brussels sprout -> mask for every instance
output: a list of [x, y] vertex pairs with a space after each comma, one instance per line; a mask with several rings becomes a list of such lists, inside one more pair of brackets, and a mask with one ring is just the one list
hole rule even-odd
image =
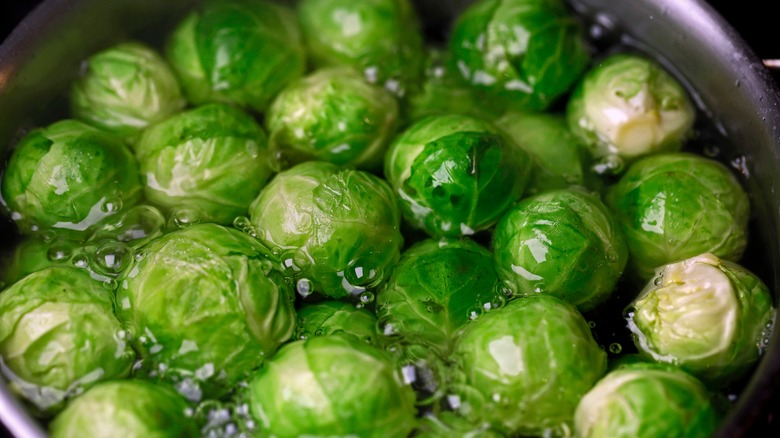
[[435, 415], [427, 415], [421, 420], [419, 425], [414, 434], [414, 438], [448, 438], [456, 436], [462, 438], [503, 438], [504, 435], [494, 430], [489, 428], [489, 425], [473, 425], [464, 419], [451, 412], [446, 411]]
[[301, 34], [294, 13], [285, 6], [262, 0], [207, 0], [179, 24], [168, 42], [166, 53], [168, 60], [178, 75], [186, 95], [191, 102], [198, 105], [209, 102], [219, 102], [230, 103], [260, 112], [265, 111], [275, 96], [290, 82], [300, 77], [304, 73], [306, 61]]
[[495, 224], [508, 207], [521, 196], [526, 185], [531, 166], [530, 158], [488, 122], [460, 115], [431, 116], [415, 124], [397, 138], [389, 150], [385, 164], [385, 175], [401, 199], [402, 212], [409, 223], [435, 237], [456, 237], [473, 234]]
[[272, 147], [280, 151], [285, 158], [294, 164], [310, 160], [326, 161], [341, 165], [349, 164], [368, 169], [380, 168], [387, 147], [395, 133], [399, 117], [399, 109], [395, 97], [382, 88], [366, 83], [358, 73], [348, 68], [332, 68], [318, 71], [285, 89], [276, 99], [269, 111], [266, 121]]
[[369, 82], [382, 85], [398, 96], [404, 96], [407, 91], [417, 86], [422, 74], [424, 52], [422, 35], [413, 8], [408, 0], [302, 0], [298, 8], [300, 21], [307, 47], [313, 61], [317, 66], [340, 65], [349, 66], [362, 71]]
[[661, 67], [651, 60], [636, 55], [616, 54], [604, 60], [588, 73], [576, 89], [568, 103], [567, 116], [570, 128], [589, 148], [594, 158], [615, 157], [626, 160], [658, 152], [678, 150], [689, 133], [695, 119], [695, 110], [683, 87]]
[[65, 399], [102, 380], [124, 377], [129, 373], [136, 355], [125, 340], [125, 333], [113, 312], [112, 293], [95, 281], [84, 271], [70, 267], [51, 267], [25, 277], [0, 294], [0, 354], [2, 369], [12, 388], [44, 413], [58, 410]]
[[315, 291], [334, 298], [356, 295], [382, 284], [399, 258], [403, 239], [400, 230], [400, 214], [390, 187], [382, 180], [366, 172], [342, 169], [330, 163], [318, 162], [306, 162], [277, 175], [254, 202], [251, 208], [251, 220], [258, 238], [268, 246], [281, 253], [282, 268], [297, 281], [297, 291], [304, 297]]
[[149, 201], [171, 211], [182, 210], [190, 212], [202, 221], [231, 224], [235, 218], [246, 214], [249, 206], [271, 175], [270, 158], [265, 132], [250, 116], [240, 110], [225, 104], [209, 104], [180, 114], [152, 127], [145, 132], [136, 147], [145, 183], [145, 193]]
[[590, 310], [605, 300], [613, 290], [627, 263], [628, 252], [625, 240], [618, 225], [606, 207], [596, 196], [577, 190], [562, 190], [547, 192], [524, 200], [512, 208], [497, 225], [493, 238], [496, 267], [499, 276], [513, 292], [522, 295], [532, 295], [536, 293], [547, 293], [566, 300], [583, 311]]
[[142, 381], [129, 380], [100, 383], [74, 400], [54, 419], [49, 428], [52, 438], [149, 437], [198, 437], [199, 433], [195, 424], [186, 414], [188, 407], [186, 401], [173, 391], [165, 386]]
[[710, 437], [718, 425], [717, 414], [702, 383], [679, 369], [648, 364], [635, 364], [626, 366], [611, 372], [596, 384], [580, 401], [575, 414], [575, 426], [576, 436], [582, 438], [605, 438]]
[[426, 59], [423, 84], [420, 90], [416, 90], [409, 97], [407, 102], [407, 110], [410, 121], [417, 121], [432, 115], [460, 114], [490, 120], [494, 120], [503, 113], [502, 105], [488, 98], [465, 82], [458, 71], [451, 66], [449, 53], [436, 49], [429, 49]]
[[574, 412], [580, 399], [604, 373], [606, 368], [606, 353], [598, 347], [585, 320], [573, 307], [551, 296], [539, 295], [513, 301], [497, 311], [487, 313], [469, 325], [460, 339], [453, 356], [457, 369], [453, 371], [455, 379], [455, 394], [448, 396], [448, 402], [473, 423], [484, 422], [510, 435], [557, 435], [571, 429]]
[[178, 380], [177, 389], [191, 400], [199, 399], [201, 395], [220, 396], [262, 362], [263, 356], [272, 354], [276, 348], [292, 336], [295, 326], [292, 292], [277, 272], [271, 270], [272, 262], [266, 258], [264, 249], [251, 237], [239, 231], [212, 224], [200, 224], [171, 233], [151, 242], [144, 250], [144, 255], [122, 280], [117, 293], [119, 311], [133, 335], [133, 344], [143, 357], [147, 375]]
[[70, 98], [72, 111], [75, 117], [91, 124], [122, 136], [132, 137], [149, 125], [163, 120], [183, 108], [186, 103], [182, 96], [176, 76], [164, 60], [152, 49], [141, 43], [131, 42], [117, 45], [94, 55], [87, 60], [85, 73], [72, 87]]
[[415, 425], [415, 395], [411, 388], [402, 382], [393, 362], [384, 352], [352, 337], [324, 336], [291, 343], [280, 349], [276, 356], [265, 364], [249, 383], [249, 408], [259, 422], [261, 431], [280, 438], [305, 436], [353, 436], [391, 438], [406, 438]]
[[492, 254], [472, 241], [441, 241], [427, 240], [416, 245], [404, 253], [400, 261], [396, 266], [388, 284], [377, 296], [377, 315], [382, 322], [386, 334], [399, 335], [407, 341], [432, 347], [440, 354], [445, 355], [449, 353], [452, 344], [462, 327], [485, 310], [490, 310], [504, 299], [499, 280], [493, 266]]
[[534, 165], [526, 194], [531, 195], [551, 190], [563, 189], [573, 186], [598, 186], [597, 181], [590, 175], [587, 155], [577, 140], [570, 132], [563, 118], [553, 114], [509, 112], [496, 121], [496, 126], [503, 130], [514, 142], [533, 158]]
[[589, 53], [582, 28], [561, 0], [481, 0], [471, 5], [460, 17], [454, 27], [450, 43], [454, 64], [466, 81], [476, 88], [488, 92], [511, 108], [531, 110], [542, 110], [548, 108], [559, 97], [568, 91], [589, 63]]
[[74, 120], [64, 120], [41, 129], [34, 130], [20, 141], [5, 170], [2, 182], [2, 196], [12, 213], [12, 217], [24, 232], [53, 228], [69, 234], [78, 234], [125, 207], [131, 207], [140, 199], [141, 189], [136, 161], [121, 141], [108, 134]]
[[649, 279], [657, 267], [708, 252], [728, 260], [739, 261], [747, 244], [747, 227], [750, 215], [750, 207], [747, 195], [732, 172], [718, 162], [695, 155], [676, 153], [648, 157], [636, 162], [610, 191], [607, 200], [623, 230], [628, 244], [632, 269], [640, 278]]
[[321, 303], [303, 306], [297, 313], [298, 325], [296, 333], [299, 339], [306, 339], [317, 336], [325, 336], [337, 334], [342, 335], [350, 335], [370, 344], [378, 343], [377, 318], [369, 311], [344, 302], [334, 301], [326, 301]]
[[720, 386], [743, 376], [755, 363], [768, 343], [775, 313], [770, 292], [763, 282], [739, 265], [722, 260], [711, 254], [704, 254], [683, 261], [666, 265], [658, 270], [658, 276], [648, 284], [628, 309], [629, 327], [635, 337], [635, 343], [642, 354], [657, 361], [675, 364], [709, 383]]

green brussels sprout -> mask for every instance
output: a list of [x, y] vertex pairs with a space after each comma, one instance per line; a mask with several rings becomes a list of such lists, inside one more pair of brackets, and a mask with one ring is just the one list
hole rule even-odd
[[463, 418], [458, 416], [452, 412], [445, 411], [435, 415], [426, 415], [420, 421], [414, 435], [415, 438], [448, 438], [457, 436], [463, 438], [504, 438], [504, 435], [490, 428], [489, 425], [473, 425]]
[[429, 117], [415, 124], [398, 137], [388, 152], [385, 164], [385, 174], [395, 192], [400, 196], [403, 216], [414, 226], [435, 237], [459, 237], [487, 229], [498, 221], [507, 208], [523, 194], [531, 168], [531, 161], [527, 154], [512, 143], [496, 128], [487, 122], [466, 116], [449, 115]]
[[432, 347], [441, 355], [448, 354], [461, 329], [470, 321], [485, 311], [501, 305], [504, 298], [490, 252], [472, 241], [442, 241], [426, 240], [406, 251], [395, 268], [388, 284], [377, 296], [377, 313], [385, 334], [400, 336], [407, 341]]
[[132, 137], [148, 126], [163, 120], [183, 108], [186, 104], [181, 92], [176, 76], [164, 60], [151, 48], [136, 41], [117, 45], [92, 56], [86, 61], [84, 75], [73, 84], [70, 97], [72, 112], [75, 117], [96, 126], [125, 137]]
[[326, 161], [341, 165], [348, 164], [367, 169], [380, 168], [384, 155], [399, 122], [399, 111], [396, 99], [388, 91], [365, 82], [359, 74], [349, 68], [332, 68], [318, 71], [291, 85], [279, 95], [269, 110], [266, 120], [272, 148], [280, 151], [283, 157], [294, 164], [310, 160]]
[[283, 270], [296, 280], [297, 291], [304, 297], [313, 292], [320, 292], [327, 297], [338, 298], [360, 294], [383, 283], [399, 258], [403, 239], [400, 230], [400, 214], [391, 190], [386, 182], [366, 172], [339, 168], [335, 165], [323, 162], [306, 162], [277, 175], [254, 202], [250, 211], [255, 233], [262, 242], [280, 254]]
[[61, 408], [63, 401], [100, 381], [128, 376], [136, 355], [126, 340], [126, 335], [113, 312], [112, 293], [90, 278], [88, 272], [71, 267], [50, 267], [24, 277], [0, 294], [0, 356], [3, 365], [2, 370], [14, 391], [20, 394], [42, 412], [52, 412]]
[[352, 337], [336, 336], [322, 336], [288, 344], [263, 366], [249, 383], [248, 394], [250, 410], [258, 421], [261, 432], [280, 438], [307, 436], [350, 436], [392, 438], [406, 438], [415, 425], [415, 396], [413, 390], [402, 381], [393, 361], [382, 351]]
[[540, 293], [551, 294], [567, 301], [583, 311], [590, 310], [608, 298], [622, 274], [628, 260], [628, 250], [619, 226], [607, 208], [596, 196], [579, 190], [562, 190], [548, 192], [525, 199], [511, 209], [498, 224], [493, 235], [494, 254], [498, 275], [514, 293], [525, 296]]
[[397, 96], [403, 96], [418, 85], [422, 75], [424, 52], [423, 39], [413, 7], [408, 0], [302, 0], [297, 9], [307, 48], [313, 62], [318, 66], [340, 65], [352, 67], [363, 72], [369, 82], [382, 85]]
[[180, 23], [169, 39], [166, 52], [167, 58], [179, 77], [182, 86], [189, 101], [197, 105], [209, 102], [221, 102], [235, 104], [243, 108], [264, 112], [275, 97], [287, 84], [303, 75], [306, 63], [305, 52], [299, 27], [294, 14], [288, 7], [263, 0], [209, 0], [203, 3]]
[[695, 109], [682, 85], [659, 65], [653, 61], [640, 56], [628, 54], [616, 54], [600, 62], [593, 70], [589, 71], [574, 92], [568, 103], [567, 116], [570, 128], [589, 148], [594, 158], [616, 157], [625, 161], [653, 153], [679, 150], [692, 128], [695, 118]]
[[106, 133], [74, 120], [64, 120], [43, 128], [34, 130], [20, 141], [5, 170], [2, 182], [2, 196], [11, 212], [11, 216], [18, 224], [23, 232], [28, 232], [52, 228], [67, 234], [79, 234], [125, 207], [131, 207], [140, 199], [141, 187], [137, 164], [131, 153], [120, 140]]
[[710, 437], [718, 425], [717, 413], [708, 396], [707, 390], [698, 380], [679, 369], [649, 364], [636, 364], [624, 366], [608, 374], [601, 380], [581, 399], [575, 414], [575, 435], [580, 438], [607, 438]]
[[171, 211], [181, 210], [190, 212], [201, 220], [226, 225], [232, 224], [235, 218], [246, 214], [251, 203], [271, 176], [271, 155], [268, 149], [266, 134], [253, 118], [240, 110], [225, 104], [209, 104], [177, 115], [148, 129], [137, 143], [136, 149], [145, 183], [145, 193], [149, 201]]
[[133, 344], [144, 360], [147, 376], [179, 381], [176, 389], [193, 401], [203, 396], [220, 396], [263, 362], [263, 357], [271, 354], [293, 335], [295, 327], [294, 295], [279, 273], [271, 270], [272, 264], [261, 245], [246, 233], [212, 224], [198, 224], [163, 236], [143, 248], [142, 257], [121, 280], [117, 294], [118, 310], [133, 336]]
[[165, 386], [136, 380], [101, 382], [71, 402], [52, 422], [49, 427], [52, 438], [146, 437], [200, 437], [196, 426], [186, 413], [189, 409], [185, 400], [172, 390]]
[[550, 295], [538, 295], [512, 301], [502, 308], [485, 314], [467, 326], [457, 345], [453, 358], [456, 367], [453, 371], [455, 394], [447, 397], [450, 405], [474, 424], [486, 423], [509, 435], [557, 435], [571, 429], [575, 408], [582, 397], [604, 373], [606, 368], [606, 354], [596, 343], [585, 320], [575, 308]]
[[775, 314], [769, 289], [762, 281], [739, 265], [722, 260], [711, 254], [704, 254], [659, 268], [656, 279], [651, 280], [628, 309], [629, 328], [634, 335], [635, 343], [641, 354], [656, 361], [677, 365], [710, 384], [721, 386], [740, 378], [756, 363], [768, 343]]
[[526, 110], [542, 110], [548, 108], [559, 97], [567, 92], [587, 66], [590, 57], [583, 30], [563, 0], [483, 0], [474, 3], [461, 15], [454, 27], [450, 42], [454, 66], [473, 87], [488, 93], [511, 108]]
[[358, 308], [354, 305], [338, 301], [327, 301], [316, 304], [305, 305], [297, 311], [298, 326], [296, 331], [297, 339], [306, 339], [317, 336], [342, 335], [350, 335], [375, 346], [378, 342], [377, 320], [373, 313], [363, 308]]
[[521, 148], [532, 157], [534, 164], [526, 195], [533, 195], [550, 190], [563, 189], [575, 186], [592, 187], [598, 185], [594, 177], [590, 175], [587, 154], [570, 131], [563, 118], [553, 114], [535, 113], [508, 112], [494, 123], [501, 129]]
[[409, 95], [406, 104], [406, 110], [411, 121], [418, 121], [428, 116], [437, 115], [460, 114], [490, 120], [494, 120], [503, 113], [502, 105], [488, 98], [465, 82], [458, 71], [452, 67], [449, 53], [439, 49], [429, 49], [427, 54], [422, 87]]
[[644, 279], [652, 277], [657, 267], [708, 252], [731, 261], [739, 261], [747, 244], [750, 207], [747, 195], [734, 175], [721, 163], [699, 156], [677, 153], [647, 157], [633, 164], [616, 185], [611, 187], [606, 200], [621, 225], [628, 243], [631, 267], [635, 274]]

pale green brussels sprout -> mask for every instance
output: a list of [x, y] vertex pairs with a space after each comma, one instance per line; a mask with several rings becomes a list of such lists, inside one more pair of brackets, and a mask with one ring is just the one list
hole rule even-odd
[[302, 0], [298, 7], [299, 17], [309, 55], [316, 66], [344, 65], [362, 71], [369, 82], [381, 85], [398, 96], [404, 96], [408, 91], [417, 87], [422, 75], [424, 52], [423, 40], [415, 12], [409, 0]]
[[[617, 54], [600, 61], [594, 69], [588, 72], [568, 102], [567, 115], [570, 128], [589, 148], [593, 158], [617, 158], [621, 160], [631, 160], [641, 156], [659, 152], [679, 150], [689, 134], [695, 120], [695, 109], [682, 85], [659, 65], [655, 62], [642, 56], [627, 54]], [[616, 171], [606, 167], [603, 171]]]
[[590, 174], [587, 153], [569, 129], [563, 117], [545, 113], [526, 113], [510, 111], [495, 122], [496, 126], [503, 130], [516, 144], [532, 157], [534, 163], [530, 180], [526, 192], [527, 196], [547, 191], [577, 186], [593, 188], [598, 185], [596, 178]]
[[510, 108], [528, 110], [542, 110], [547, 108], [570, 89], [588, 64], [590, 58], [583, 28], [563, 0], [482, 0], [473, 3], [460, 17], [454, 26], [450, 42], [454, 66], [473, 87], [487, 93]]
[[145, 184], [145, 194], [149, 201], [171, 212], [183, 211], [203, 222], [213, 222], [225, 225], [232, 224], [235, 218], [246, 215], [250, 204], [271, 176], [271, 155], [268, 149], [266, 134], [251, 116], [236, 108], [225, 104], [208, 104], [179, 114], [146, 130], [136, 146], [136, 150]]
[[248, 398], [250, 409], [259, 423], [259, 430], [269, 436], [282, 438], [306, 436], [352, 436], [386, 438], [406, 438], [415, 426], [415, 392], [402, 381], [394, 362], [386, 353], [355, 338], [342, 336], [322, 336], [294, 342], [286, 345], [258, 371], [249, 383]]
[[399, 108], [395, 97], [384, 89], [368, 83], [356, 72], [349, 68], [331, 68], [318, 71], [289, 86], [276, 98], [267, 115], [266, 124], [269, 132], [271, 147], [281, 153], [282, 157], [292, 164], [310, 160], [326, 161], [341, 165], [353, 165], [360, 168], [371, 169], [380, 168], [387, 148], [399, 122]]
[[392, 191], [385, 181], [366, 172], [340, 168], [330, 163], [307, 161], [277, 175], [254, 202], [251, 208], [251, 221], [257, 236], [263, 243], [279, 254], [282, 266], [288, 276], [295, 279], [298, 293], [304, 297], [313, 292], [319, 292], [328, 297], [337, 298], [360, 294], [369, 289], [375, 288], [385, 282], [394, 264], [398, 261], [403, 240], [400, 230], [400, 214]]
[[166, 62], [155, 50], [141, 43], [135, 42], [128, 42], [107, 49], [92, 56], [86, 61], [83, 75], [74, 84], [71, 91], [70, 100], [72, 112], [75, 117], [93, 125], [125, 137], [133, 137], [148, 126], [163, 120], [183, 108], [186, 104], [175, 75]]
[[420, 421], [414, 435], [415, 438], [449, 438], [453, 437], [468, 438], [504, 438], [504, 435], [491, 428], [487, 424], [475, 425], [471, 424], [465, 419], [452, 412], [444, 411], [434, 415], [426, 415]]
[[104, 382], [95, 386], [71, 402], [52, 422], [49, 427], [52, 438], [85, 438], [126, 437], [183, 438], [200, 436], [195, 423], [187, 414], [188, 406], [185, 400], [174, 391], [166, 386], [138, 380]]
[[528, 155], [491, 124], [479, 119], [458, 115], [430, 116], [414, 124], [398, 137], [389, 150], [385, 163], [385, 175], [400, 199], [404, 217], [409, 223], [435, 237], [459, 237], [487, 229], [496, 223], [504, 212], [522, 195], [530, 175], [531, 161]]
[[179, 78], [188, 100], [197, 105], [209, 102], [219, 102], [230, 103], [259, 112], [265, 111], [275, 97], [287, 84], [301, 76], [305, 72], [306, 59], [299, 27], [294, 14], [289, 8], [269, 0], [209, 0], [202, 3], [178, 25], [167, 43], [166, 56]]
[[512, 301], [502, 308], [485, 314], [468, 326], [459, 341], [453, 357], [456, 367], [453, 371], [454, 381], [452, 385], [453, 394], [447, 397], [449, 404], [460, 414], [475, 424], [485, 423], [509, 435], [563, 435], [571, 429], [575, 409], [581, 398], [606, 371], [606, 354], [596, 343], [585, 320], [575, 308], [550, 295], [538, 295]]
[[252, 237], [239, 231], [212, 224], [198, 224], [163, 236], [143, 248], [140, 259], [121, 280], [117, 295], [118, 311], [133, 336], [133, 344], [143, 359], [146, 375], [177, 382], [176, 389], [191, 400], [224, 394], [293, 335], [295, 326], [294, 295], [279, 273], [273, 270], [265, 249]]
[[575, 430], [577, 438], [607, 438], [710, 437], [716, 429], [719, 422], [718, 415], [703, 384], [683, 371], [673, 367], [650, 364], [634, 364], [621, 367], [609, 373], [592, 388], [580, 401], [575, 414]]
[[352, 336], [370, 344], [377, 344], [379, 337], [377, 330], [377, 318], [369, 311], [363, 308], [359, 308], [352, 304], [338, 301], [326, 301], [321, 303], [305, 305], [298, 310], [297, 315], [298, 324], [296, 334], [297, 339], [307, 339], [313, 337], [335, 335], [345, 335]]
[[28, 232], [51, 228], [63, 233], [78, 235], [107, 217], [133, 205], [141, 198], [141, 188], [136, 160], [121, 140], [109, 134], [74, 120], [65, 120], [31, 132], [20, 141], [5, 169], [2, 181], [2, 196], [14, 220], [23, 232]]
[[503, 106], [471, 87], [461, 76], [457, 69], [453, 68], [449, 52], [434, 48], [429, 48], [427, 54], [422, 87], [412, 92], [405, 103], [408, 117], [412, 122], [420, 120], [428, 116], [435, 115], [459, 114], [481, 118], [487, 120], [494, 120], [504, 112]]
[[590, 310], [608, 298], [622, 274], [628, 259], [627, 246], [619, 226], [608, 209], [597, 196], [583, 191], [571, 189], [547, 192], [525, 199], [510, 209], [498, 224], [493, 235], [493, 248], [498, 275], [514, 293], [525, 296], [541, 293], [553, 295], [565, 300], [584, 311]]
[[722, 260], [711, 254], [703, 254], [695, 257], [659, 268], [656, 279], [650, 281], [628, 309], [628, 321], [637, 347], [644, 356], [653, 360], [677, 365], [710, 384], [721, 386], [740, 378], [755, 364], [768, 344], [775, 313], [769, 289], [760, 279], [739, 265]]
[[0, 294], [0, 356], [3, 372], [11, 388], [45, 414], [61, 409], [64, 400], [103, 380], [128, 376], [136, 354], [126, 341], [127, 335], [114, 314], [112, 292], [90, 277], [88, 272], [71, 267], [51, 267], [24, 277]]
[[500, 305], [505, 298], [493, 265], [492, 254], [478, 244], [471, 241], [426, 240], [414, 246], [404, 253], [395, 268], [388, 284], [377, 296], [377, 315], [381, 322], [385, 334], [399, 336], [408, 342], [429, 346], [442, 355], [447, 355], [462, 328], [472, 319]]
[[747, 244], [750, 207], [747, 195], [732, 172], [722, 164], [700, 156], [678, 153], [671, 153], [647, 157], [633, 164], [616, 185], [610, 188], [607, 200], [623, 230], [629, 247], [631, 268], [642, 279], [650, 279], [657, 267], [708, 252], [731, 261], [739, 261]]

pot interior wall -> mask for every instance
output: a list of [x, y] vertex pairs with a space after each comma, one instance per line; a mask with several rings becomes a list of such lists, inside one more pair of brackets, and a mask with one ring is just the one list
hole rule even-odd
[[[718, 129], [736, 149], [737, 157], [736, 167], [741, 169], [753, 203], [757, 236], [752, 241], [770, 245], [751, 248], [757, 255], [751, 265], [775, 291], [776, 303], [780, 261], [779, 227], [780, 197], [780, 137], [777, 130], [780, 123], [779, 96], [770, 76], [737, 34], [702, 1], [656, 0], [615, 1], [611, 0], [571, 0], [572, 6], [601, 28], [616, 27], [628, 44], [638, 46], [661, 57], [678, 76], [698, 90], [697, 98]], [[61, 96], [77, 73], [86, 55], [132, 36], [157, 45], [164, 37], [160, 30], [169, 28], [191, 4], [192, 0], [49, 0], [21, 25], [0, 48], [0, 158], [7, 157], [8, 148], [29, 128], [49, 123], [65, 116], [67, 105]], [[758, 411], [750, 407], [765, 405], [771, 396], [771, 388], [780, 386], [780, 345], [774, 341], [742, 397], [745, 402], [738, 403], [720, 434], [725, 437], [744, 433], [743, 425], [753, 422]], [[447, 25], [471, 0], [418, 0], [417, 4], [425, 18], [424, 28], [431, 37], [444, 40]], [[12, 223], [0, 219], [0, 250], [13, 247], [15, 233]]]

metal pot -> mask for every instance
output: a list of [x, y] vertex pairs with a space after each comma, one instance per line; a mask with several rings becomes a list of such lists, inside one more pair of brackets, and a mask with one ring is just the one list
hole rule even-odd
[[[780, 93], [768, 71], [732, 27], [702, 0], [570, 0], [572, 6], [595, 23], [608, 27], [617, 26], [624, 38], [661, 57], [683, 81], [695, 85], [697, 100], [717, 128], [735, 148], [736, 164], [743, 170], [755, 214], [753, 241], [761, 243], [750, 248], [754, 255], [750, 265], [774, 291], [775, 303], [780, 302], [780, 135]], [[52, 122], [67, 115], [62, 93], [78, 72], [81, 61], [89, 54], [131, 36], [154, 43], [161, 41], [165, 30], [179, 18], [192, 2], [187, 0], [47, 0], [22, 22], [0, 47], [0, 157], [6, 156], [7, 150], [24, 129]], [[767, 419], [780, 387], [780, 338], [777, 325], [772, 343], [716, 435], [724, 437], [745, 436]], [[0, 380], [0, 419], [14, 435], [24, 438], [46, 436], [43, 428], [31, 417]], [[418, 0], [429, 34], [436, 35], [470, 1], [466, 0]], [[0, 219], [0, 251], [10, 249], [15, 243], [13, 224]]]

